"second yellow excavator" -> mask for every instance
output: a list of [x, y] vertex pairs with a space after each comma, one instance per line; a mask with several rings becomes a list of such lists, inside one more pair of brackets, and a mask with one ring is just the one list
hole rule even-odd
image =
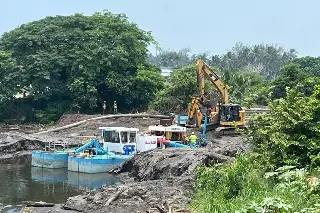
[[[235, 134], [235, 129], [237, 128], [241, 129], [246, 128], [245, 123], [245, 112], [239, 104], [230, 103], [228, 90], [227, 86], [221, 79], [202, 59], [198, 59], [196, 64], [197, 70], [198, 93], [198, 97], [193, 97], [191, 104], [188, 111], [188, 116], [187, 127], [195, 127], [202, 128], [206, 132], [211, 130], [215, 130], [217, 136], [227, 135], [231, 135]], [[212, 106], [212, 101], [208, 100], [205, 94], [205, 84], [204, 77], [207, 77], [214, 86], [218, 91], [220, 96], [220, 99], [218, 103]]]

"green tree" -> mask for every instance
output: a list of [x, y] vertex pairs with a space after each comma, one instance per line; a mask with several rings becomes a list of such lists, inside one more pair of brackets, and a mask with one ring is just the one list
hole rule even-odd
[[232, 102], [238, 103], [240, 104], [244, 103], [244, 99], [248, 94], [252, 94], [258, 88], [262, 86], [265, 82], [264, 78], [258, 73], [250, 71], [233, 71], [228, 70], [220, 72], [222, 73], [221, 77], [229, 87], [230, 89], [230, 94]]
[[320, 77], [320, 57], [314, 57], [306, 56], [308, 57], [303, 57], [294, 59], [292, 62], [293, 63], [298, 64], [300, 67], [302, 69], [308, 74], [314, 77]]
[[155, 100], [157, 91], [161, 91], [164, 87], [165, 79], [161, 74], [161, 70], [153, 65], [149, 64], [145, 64], [138, 67], [138, 71], [136, 76], [133, 78], [132, 82], [132, 86], [130, 86], [130, 92], [127, 94], [130, 95], [130, 99], [132, 106], [135, 106], [135, 109], [146, 109], [153, 100]]
[[178, 51], [168, 50], [164, 50], [160, 48], [159, 50], [158, 48], [158, 54], [156, 55], [149, 54], [148, 58], [148, 62], [152, 63], [160, 67], [167, 67], [171, 68], [180, 69], [193, 63], [199, 58], [203, 59], [206, 63], [210, 63], [209, 56], [210, 55], [206, 52], [198, 54], [191, 54], [191, 53], [190, 49], [186, 48], [182, 49]]
[[286, 50], [284, 48], [272, 45], [264, 45], [262, 44], [250, 46], [244, 45], [241, 43], [237, 43], [232, 49], [225, 54], [212, 56], [211, 63], [212, 66], [220, 68], [222, 70], [249, 70], [257, 72], [266, 77], [270, 79], [274, 78], [280, 70], [281, 67], [288, 63], [293, 59], [296, 58], [297, 53], [294, 49]]
[[314, 86], [320, 83], [320, 78], [318, 77], [313, 77], [305, 70], [309, 70], [310, 67], [306, 67], [303, 69], [301, 69], [300, 65], [295, 63], [290, 63], [282, 68], [280, 74], [276, 77], [272, 83], [272, 89], [271, 87], [272, 94], [272, 98], [275, 99], [280, 98], [284, 98], [286, 94], [286, 87], [293, 88], [300, 83], [304, 86], [300, 88], [305, 95], [310, 96], [313, 92], [313, 90]]
[[[122, 14], [115, 14], [105, 11], [88, 16], [80, 14], [65, 16], [48, 17], [44, 19], [25, 24], [3, 35], [0, 40], [0, 50], [7, 52], [12, 52], [12, 56], [16, 63], [21, 69], [11, 69], [9, 81], [14, 82], [16, 77], [20, 75], [19, 84], [19, 89], [23, 88], [29, 91], [29, 98], [35, 101], [41, 102], [41, 110], [45, 110], [48, 106], [53, 107], [56, 103], [65, 101], [70, 102], [64, 106], [78, 106], [85, 110], [96, 110], [97, 104], [104, 100], [110, 101], [117, 100], [120, 108], [127, 109], [145, 106], [161, 86], [161, 81], [157, 84], [150, 84], [150, 79], [160, 78], [160, 71], [145, 65], [145, 60], [148, 54], [147, 46], [154, 41], [150, 33], [139, 29], [137, 25], [128, 21], [127, 17]], [[134, 88], [146, 86], [145, 93], [149, 97], [137, 97]], [[11, 94], [16, 92], [4, 82]], [[65, 107], [62, 111], [69, 110]], [[140, 104], [141, 100], [145, 104]], [[23, 75], [20, 74], [23, 69]]]
[[164, 89], [159, 92], [155, 101], [151, 107], [158, 111], [163, 112], [175, 112], [186, 111], [188, 105], [191, 101], [192, 96], [197, 95], [197, 85], [195, 68], [194, 64], [181, 69], [173, 70], [170, 74], [165, 85]]
[[4, 101], [6, 99], [11, 99], [13, 98], [15, 94], [19, 92], [21, 88], [19, 84], [20, 84], [20, 78], [21, 78], [23, 74], [22, 70], [17, 67], [17, 65], [16, 60], [11, 56], [13, 55], [9, 52], [3, 51], [0, 50], [0, 97], [0, 101]]
[[158, 51], [159, 53], [155, 56], [154, 56], [151, 54], [149, 55], [148, 60], [149, 62], [161, 67], [180, 68], [191, 64], [190, 51], [188, 48], [186, 48], [178, 51], [168, 50], [159, 49]]
[[286, 97], [275, 100], [270, 103], [269, 107], [271, 111], [270, 113], [256, 116], [250, 123], [250, 132], [249, 136], [257, 147], [257, 151], [263, 156], [266, 162], [270, 163], [270, 166], [275, 167], [290, 165], [301, 167], [312, 166], [318, 166], [320, 162], [320, 148], [320, 128], [319, 124], [320, 120], [320, 85], [316, 86], [313, 93], [309, 98], [299, 91], [305, 86], [299, 83], [295, 88], [289, 89], [287, 87]]

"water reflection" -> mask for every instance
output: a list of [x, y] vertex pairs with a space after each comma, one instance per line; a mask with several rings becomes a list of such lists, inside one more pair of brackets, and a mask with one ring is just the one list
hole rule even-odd
[[101, 186], [119, 184], [119, 179], [107, 173], [89, 174], [73, 172], [68, 171], [68, 184], [69, 184], [80, 189], [88, 190], [101, 188]]
[[22, 203], [22, 201], [41, 201], [57, 203], [64, 203], [68, 197], [77, 195], [81, 193], [81, 190], [88, 190], [96, 188], [100, 188], [104, 185], [118, 184], [119, 180], [113, 176], [107, 173], [93, 174], [85, 174], [67, 171], [67, 169], [51, 169], [32, 167], [30, 159], [20, 160], [17, 159], [12, 162], [0, 163], [0, 213], [1, 211], [1, 207], [8, 205], [13, 205], [11, 209]]
[[51, 183], [60, 183], [67, 182], [68, 178], [68, 171], [65, 169], [50, 169], [34, 167], [31, 167], [31, 174], [32, 180], [36, 182]]
[[31, 171], [32, 180], [36, 182], [51, 183], [66, 183], [70, 185], [79, 189], [86, 190], [96, 189], [100, 188], [105, 185], [113, 185], [119, 183], [119, 179], [114, 176], [107, 173], [89, 174], [74, 172], [68, 171], [65, 169], [53, 169], [33, 167], [32, 166]]

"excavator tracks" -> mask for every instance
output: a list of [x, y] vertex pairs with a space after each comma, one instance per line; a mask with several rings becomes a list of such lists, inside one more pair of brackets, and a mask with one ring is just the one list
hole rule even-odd
[[[234, 136], [241, 135], [242, 130], [243, 131], [246, 131], [247, 130], [247, 126], [238, 126], [237, 128], [233, 127], [219, 127], [214, 130], [214, 133], [216, 137], [221, 138], [223, 136]], [[239, 129], [240, 131], [236, 130]]]

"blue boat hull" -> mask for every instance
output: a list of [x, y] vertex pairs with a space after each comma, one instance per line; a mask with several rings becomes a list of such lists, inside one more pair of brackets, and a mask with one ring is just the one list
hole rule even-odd
[[67, 168], [68, 166], [68, 154], [63, 152], [56, 152], [52, 153], [46, 152], [32, 152], [32, 166], [36, 167], [47, 168]]
[[98, 155], [98, 156], [86, 158], [82, 157], [74, 156], [69, 156], [68, 159], [68, 170], [71, 171], [83, 173], [98, 173], [107, 172], [115, 168], [122, 163], [128, 158], [130, 158], [130, 156], [121, 158], [121, 156], [113, 156], [111, 157], [107, 155]]

